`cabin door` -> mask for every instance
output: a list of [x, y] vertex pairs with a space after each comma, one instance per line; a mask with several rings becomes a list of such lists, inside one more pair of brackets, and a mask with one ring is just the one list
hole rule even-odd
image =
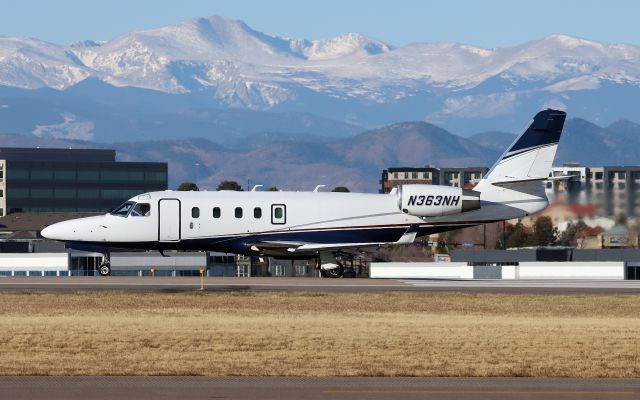
[[158, 240], [161, 242], [166, 242], [179, 241], [181, 233], [180, 228], [180, 201], [176, 199], [161, 199], [159, 202], [159, 211], [158, 215], [159, 221], [159, 236]]

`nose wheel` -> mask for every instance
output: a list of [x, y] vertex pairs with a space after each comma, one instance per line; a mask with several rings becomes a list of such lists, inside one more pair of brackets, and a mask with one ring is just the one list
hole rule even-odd
[[103, 259], [101, 263], [98, 268], [98, 271], [101, 276], [109, 276], [111, 272], [110, 261], [108, 256], [104, 254]]

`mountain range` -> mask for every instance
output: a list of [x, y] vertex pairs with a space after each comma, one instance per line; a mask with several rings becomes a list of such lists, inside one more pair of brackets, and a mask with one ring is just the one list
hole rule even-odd
[[[335, 186], [346, 186], [354, 191], [377, 192], [382, 169], [393, 167], [417, 167], [429, 164], [441, 167], [491, 166], [498, 156], [516, 138], [513, 134], [496, 131], [479, 133], [467, 138], [455, 135], [444, 129], [425, 122], [403, 122], [375, 129], [344, 139], [329, 139], [321, 137], [289, 137], [279, 141], [256, 142], [242, 149], [226, 147], [203, 138], [118, 142], [110, 144], [62, 139], [47, 139], [34, 136], [10, 134], [0, 135], [0, 147], [37, 147], [116, 148], [118, 161], [165, 161], [169, 163], [169, 188], [176, 188], [182, 181], [195, 181], [203, 189], [214, 190], [222, 180], [235, 180], [245, 187], [250, 183], [290, 190], [310, 190], [318, 184], [325, 184], [329, 189]], [[555, 162], [556, 166], [568, 162], [578, 162], [590, 166], [617, 165], [638, 165], [640, 144], [640, 125], [622, 119], [604, 128], [585, 120], [575, 118], [567, 120]]]
[[537, 111], [547, 106], [564, 109], [572, 116], [607, 126], [619, 119], [640, 120], [637, 105], [640, 101], [640, 47], [626, 44], [612, 44], [562, 35], [553, 35], [511, 47], [487, 49], [458, 43], [413, 43], [400, 48], [354, 32], [323, 40], [279, 37], [256, 31], [242, 22], [214, 16], [143, 31], [132, 32], [105, 42], [86, 40], [65, 46], [25, 37], [0, 37], [0, 131], [50, 138], [80, 139], [107, 143], [122, 140], [158, 140], [203, 137], [230, 147], [261, 135], [312, 136], [341, 139], [372, 128], [404, 121], [425, 121], [465, 136], [488, 130], [515, 132]]

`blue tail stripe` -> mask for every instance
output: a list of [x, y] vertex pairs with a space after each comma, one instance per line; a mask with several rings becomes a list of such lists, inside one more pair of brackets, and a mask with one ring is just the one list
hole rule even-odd
[[566, 112], [548, 109], [538, 113], [534, 118], [534, 121], [512, 146], [507, 153], [511, 153], [517, 151], [559, 142], [560, 137], [566, 117]]

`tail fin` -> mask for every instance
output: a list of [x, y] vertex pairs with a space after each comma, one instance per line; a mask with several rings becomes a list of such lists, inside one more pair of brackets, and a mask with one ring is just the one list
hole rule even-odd
[[478, 186], [477, 191], [487, 184], [500, 185], [519, 182], [537, 181], [546, 180], [550, 172], [566, 117], [566, 112], [548, 109], [538, 113], [530, 125], [514, 142], [490, 170]]

